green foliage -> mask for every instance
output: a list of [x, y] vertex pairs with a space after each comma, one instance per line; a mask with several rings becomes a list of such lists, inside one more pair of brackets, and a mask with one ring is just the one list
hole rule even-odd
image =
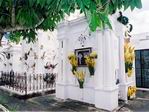
[[9, 35], [9, 39], [13, 42], [16, 42], [18, 44], [20, 42], [21, 34], [20, 32], [13, 32]]
[[21, 38], [22, 36], [22, 38], [27, 40], [29, 42], [35, 42], [36, 40], [36, 34], [35, 30], [30, 29], [30, 30], [19, 31], [11, 32], [9, 35], [9, 37], [10, 41], [15, 42], [17, 44], [20, 42]]
[[129, 72], [128, 71], [128, 70], [132, 70], [133, 66], [133, 64], [131, 63], [126, 62], [125, 65], [125, 73]]
[[[35, 30], [41, 29], [45, 31], [49, 30], [53, 31], [56, 27], [58, 23], [64, 19], [64, 14], [70, 15], [70, 13], [74, 13], [76, 9], [77, 10], [80, 10], [80, 13], [84, 13], [88, 20], [90, 29], [94, 32], [97, 28], [97, 27], [101, 28], [108, 27], [112, 28], [108, 16], [114, 13], [118, 10], [123, 8], [125, 10], [129, 8], [130, 7], [132, 11], [135, 8], [141, 8], [142, 6], [141, 0], [0, 0], [0, 33], [10, 32], [11, 33], [10, 38], [10, 40], [18, 42], [20, 40], [20, 36], [23, 36], [24, 38], [28, 38], [29, 41], [34, 41], [35, 39], [35, 34], [36, 36]], [[16, 20], [15, 21], [15, 26], [12, 25], [12, 19]], [[11, 15], [13, 15], [12, 10], [14, 7], [15, 11], [14, 16]]]

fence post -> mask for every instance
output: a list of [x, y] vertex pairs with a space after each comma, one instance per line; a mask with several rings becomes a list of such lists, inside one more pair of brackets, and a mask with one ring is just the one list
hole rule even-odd
[[27, 73], [26, 72], [24, 73], [25, 79], [25, 95], [27, 95], [27, 89], [28, 91], [27, 84]]

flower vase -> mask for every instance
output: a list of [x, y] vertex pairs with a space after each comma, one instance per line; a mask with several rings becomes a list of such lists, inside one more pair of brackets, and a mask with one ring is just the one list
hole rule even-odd
[[94, 67], [90, 66], [88, 67], [90, 74], [90, 76], [93, 76], [95, 72], [95, 71]]
[[127, 76], [130, 77], [131, 77], [133, 73], [133, 69], [128, 69]]
[[131, 97], [129, 96], [126, 98], [129, 100], [131, 100]]
[[79, 84], [79, 88], [82, 89], [83, 89], [83, 87], [84, 81], [82, 81], [78, 80]]
[[72, 73], [75, 74], [74, 72], [77, 71], [77, 67], [76, 66], [72, 66]]

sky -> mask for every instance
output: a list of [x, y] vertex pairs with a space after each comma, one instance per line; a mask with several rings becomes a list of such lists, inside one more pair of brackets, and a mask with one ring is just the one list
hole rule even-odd
[[[136, 8], [132, 11], [129, 9], [127, 9], [124, 13], [123, 11], [123, 15], [127, 16], [129, 18], [129, 22], [133, 25], [133, 29], [132, 34], [138, 34], [146, 32], [149, 32], [149, 0], [141, 0], [142, 2], [142, 7], [143, 5], [142, 9], [136, 9]], [[79, 11], [74, 14], [71, 14], [71, 16], [69, 16], [68, 15], [67, 20], [69, 20], [75, 19], [81, 16], [79, 13]]]
[[127, 16], [128, 17], [130, 22], [133, 26], [133, 30], [132, 34], [137, 34], [147, 32], [149, 32], [149, 0], [142, 0], [142, 5], [143, 5], [142, 9], [135, 9], [134, 11], [130, 11], [129, 9], [124, 12], [123, 15]]

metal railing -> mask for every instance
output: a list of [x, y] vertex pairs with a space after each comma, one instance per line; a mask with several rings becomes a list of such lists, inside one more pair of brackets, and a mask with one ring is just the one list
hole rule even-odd
[[22, 95], [27, 95], [35, 93], [41, 93], [43, 92], [55, 90], [55, 84], [56, 74], [51, 73], [41, 74], [30, 74], [22, 73], [24, 74], [19, 73], [15, 73], [11, 71], [12, 72], [1, 72], [0, 77], [0, 84], [1, 88], [6, 89], [12, 92], [16, 92], [14, 93]]

